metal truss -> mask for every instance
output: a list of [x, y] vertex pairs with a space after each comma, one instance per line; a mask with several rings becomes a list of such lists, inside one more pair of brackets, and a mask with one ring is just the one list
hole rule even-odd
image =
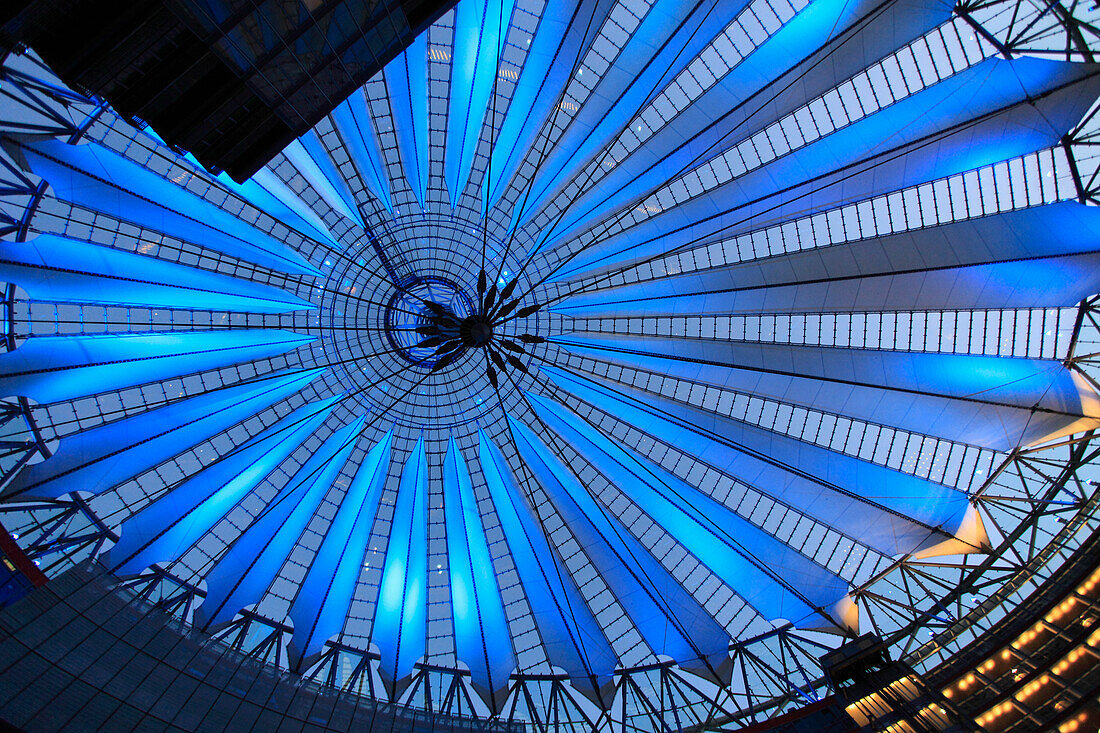
[[978, 34], [1006, 58], [1021, 55], [1031, 55], [1075, 61], [1096, 61], [1096, 49], [1100, 40], [1100, 30], [1094, 22], [1095, 14], [1091, 0], [961, 0], [956, 7], [956, 13], [970, 24]]
[[159, 611], [179, 620], [185, 626], [191, 623], [195, 607], [200, 603], [205, 594], [194, 585], [177, 577], [160, 566], [155, 566], [141, 574], [127, 579], [120, 584], [120, 588], [133, 594], [132, 600], [137, 604], [149, 606], [151, 611]]
[[4, 485], [25, 466], [38, 459], [44, 460], [52, 454], [51, 448], [44, 439], [34, 419], [32, 406], [26, 398], [0, 399], [0, 488]]
[[1079, 201], [1088, 205], [1100, 205], [1100, 105], [1094, 105], [1074, 129], [1063, 138], [1062, 145], [1067, 157]]
[[[670, 663], [620, 670], [605, 698], [595, 701], [582, 694], [564, 675], [514, 675], [500, 708], [494, 710], [470, 687], [468, 670], [421, 664], [397, 691], [385, 684], [376, 672], [376, 655], [332, 641], [300, 677], [302, 682], [421, 714], [475, 717], [489, 725], [524, 725], [532, 730], [621, 731], [737, 730], [744, 725], [820, 699], [827, 693], [818, 658], [832, 647], [827, 636], [786, 627], [734, 644], [719, 680], [704, 679]], [[971, 641], [1013, 609], [1015, 596], [1041, 582], [1099, 521], [1095, 461], [1100, 454], [1100, 440], [1091, 432], [1044, 447], [1019, 451], [1009, 456], [974, 497], [994, 546], [987, 555], [926, 559], [905, 558], [855, 591], [867, 629], [889, 641], [894, 655], [927, 670]], [[66, 500], [0, 506], [5, 526], [16, 527], [24, 550], [50, 574], [99, 555], [117, 536], [91, 512], [79, 493]], [[246, 611], [210, 637], [209, 643], [227, 647], [277, 672], [287, 667], [286, 645], [293, 630], [285, 624]], [[204, 593], [157, 567], [120, 583], [120, 588], [145, 610], [171, 613], [186, 627]], [[1082, 352], [1068, 360], [1086, 374], [1100, 366], [1100, 300], [1099, 296], [1082, 303], [1079, 321], [1084, 338], [1076, 340]]]
[[[90, 98], [66, 88], [31, 51], [18, 54], [8, 54], [0, 65], [0, 106], [4, 111], [0, 124], [0, 135], [46, 135], [66, 138], [69, 143], [76, 143], [107, 107], [104, 101]], [[5, 151], [0, 152], [0, 236], [14, 236], [16, 241], [24, 241], [28, 235], [29, 225], [47, 188], [46, 181], [32, 181]]]
[[249, 611], [242, 611], [234, 621], [211, 635], [212, 639], [219, 641], [250, 658], [277, 668], [285, 667], [287, 662], [285, 647], [287, 636], [293, 629], [285, 624], [261, 617]]
[[386, 688], [376, 670], [377, 655], [365, 653], [361, 650], [335, 642], [329, 642], [317, 659], [303, 674], [303, 678], [346, 694], [358, 695], [378, 701], [388, 701], [388, 694]]
[[80, 493], [73, 493], [62, 499], [0, 505], [0, 522], [16, 536], [24, 553], [50, 577], [74, 565], [94, 559], [116, 542], [119, 535], [98, 517]]
[[[837, 644], [835, 637], [786, 626], [732, 645], [728, 661], [714, 680], [695, 675], [671, 662], [618, 670], [605, 696], [594, 700], [582, 693], [563, 675], [513, 675], [502, 700], [485, 700], [471, 687], [468, 670], [421, 664], [397, 689], [380, 679], [376, 654], [333, 641], [297, 677], [300, 683], [370, 701], [377, 709], [417, 716], [444, 715], [468, 718], [485, 730], [624, 731], [738, 730], [742, 726], [820, 699], [827, 693], [819, 657]], [[890, 642], [892, 653], [920, 669], [931, 669], [1013, 610], [1015, 598], [1042, 581], [1100, 520], [1096, 479], [1100, 437], [1091, 432], [1053, 444], [1011, 453], [972, 498], [988, 530], [992, 547], [987, 554], [926, 559], [904, 558], [854, 590], [864, 627]], [[956, 12], [1006, 56], [1029, 54], [1080, 61], [1092, 59], [1100, 31], [1083, 17], [1086, 3], [1031, 0], [984, 0], [960, 3]], [[59, 500], [0, 505], [3, 524], [18, 534], [23, 551], [49, 575], [97, 557], [119, 537], [77, 492]], [[101, 103], [65, 89], [32, 54], [5, 59], [0, 77], [5, 119], [0, 120], [2, 134], [47, 134], [76, 141], [105, 109]], [[246, 611], [208, 638], [208, 644], [233, 650], [281, 675], [287, 672], [286, 648], [292, 629], [284, 623]], [[204, 592], [156, 566], [143, 574], [120, 580], [119, 591], [144, 611], [168, 613], [187, 629]], [[0, 402], [0, 487], [30, 461], [50, 455], [26, 400]], [[0, 151], [0, 234], [23, 241], [46, 189]], [[1063, 141], [1083, 203], [1100, 204], [1098, 106]], [[1091, 381], [1100, 371], [1100, 295], [1080, 304], [1073, 346], [1065, 361]], [[14, 348], [14, 287], [5, 289], [6, 349]]]
[[[74, 144], [107, 107], [104, 103], [67, 89], [32, 52], [6, 55], [0, 65], [0, 108], [4, 111], [0, 123], [0, 135], [46, 135], [63, 137]], [[0, 399], [0, 487], [4, 486], [25, 464], [50, 457], [51, 451], [35, 422], [32, 404], [25, 398]], [[0, 235], [19, 241], [26, 241], [31, 222], [48, 187], [46, 181], [33, 181], [9, 155], [7, 150], [0, 150]], [[3, 350], [10, 351], [17, 347], [16, 286], [5, 282], [3, 300]]]

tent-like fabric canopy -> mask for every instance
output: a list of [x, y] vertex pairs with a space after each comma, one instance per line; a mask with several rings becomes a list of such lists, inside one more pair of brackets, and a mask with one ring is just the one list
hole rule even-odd
[[1008, 453], [1100, 426], [1100, 395], [1065, 358], [1075, 304], [1100, 290], [1100, 213], [1081, 201], [1065, 140], [1100, 98], [1100, 65], [1001, 49], [976, 21], [942, 0], [463, 0], [383, 71], [245, 185], [213, 174], [105, 111], [73, 139], [7, 134], [3, 151], [46, 191], [26, 235], [0, 243], [0, 279], [19, 288], [21, 342], [0, 355], [0, 396], [27, 398], [55, 449], [0, 487], [4, 503], [51, 501], [77, 491], [119, 535], [100, 561], [124, 579], [157, 565], [203, 592], [190, 623], [214, 634], [245, 612], [291, 628], [286, 666], [301, 673], [335, 644], [372, 655], [386, 695], [398, 700], [420, 667], [462, 669], [490, 712], [504, 706], [511, 674], [557, 675], [602, 706], [616, 671], [671, 661], [709, 686], [729, 683], [730, 645], [787, 626], [830, 646], [865, 625], [854, 591], [901, 560], [987, 552], [991, 546], [972, 495]]

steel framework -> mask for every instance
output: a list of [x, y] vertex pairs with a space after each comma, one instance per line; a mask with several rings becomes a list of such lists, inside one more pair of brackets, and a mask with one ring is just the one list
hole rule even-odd
[[[612, 687], [596, 700], [581, 694], [564, 675], [513, 675], [505, 698], [492, 706], [473, 690], [467, 670], [420, 664], [403, 689], [390, 689], [378, 675], [373, 653], [330, 641], [315, 663], [300, 672], [301, 682], [419, 712], [479, 717], [489, 730], [498, 725], [524, 725], [535, 731], [732, 730], [822, 698], [827, 692], [818, 658], [836, 644], [832, 637], [787, 626], [733, 644], [722, 676], [707, 680], [670, 662], [617, 670]], [[930, 669], [980, 635], [1045, 578], [1100, 524], [1097, 460], [1100, 442], [1092, 431], [1051, 444], [1010, 452], [972, 497], [989, 532], [991, 548], [985, 555], [953, 556], [944, 560], [903, 557], [854, 591], [866, 627], [888, 641], [894, 655], [921, 669]], [[956, 12], [1004, 55], [1033, 54], [1092, 62], [1100, 31], [1081, 17], [1082, 2], [998, 0], [960, 3]], [[115, 530], [95, 514], [78, 491], [61, 500], [0, 504], [0, 519], [17, 534], [25, 551], [48, 575], [96, 558], [119, 538]], [[0, 122], [3, 132], [53, 135], [75, 142], [104, 110], [104, 104], [64, 89], [32, 55], [6, 59], [0, 79], [6, 119]], [[286, 646], [292, 629], [285, 624], [246, 611], [209, 638], [209, 644], [227, 645], [277, 672], [287, 668]], [[0, 404], [0, 487], [7, 483], [24, 465], [51, 455], [34, 420], [35, 407], [24, 398]], [[141, 609], [168, 612], [188, 626], [204, 590], [158, 567], [119, 584], [119, 590]], [[47, 185], [28, 177], [5, 153], [0, 153], [0, 235], [25, 240]], [[1095, 108], [1061, 143], [1070, 161], [1081, 203], [1100, 204], [1097, 148], [1100, 138], [1100, 108]], [[1072, 342], [1063, 362], [1095, 384], [1100, 368], [1100, 295], [1079, 304]], [[4, 288], [5, 349], [17, 346], [19, 291], [10, 284]]]

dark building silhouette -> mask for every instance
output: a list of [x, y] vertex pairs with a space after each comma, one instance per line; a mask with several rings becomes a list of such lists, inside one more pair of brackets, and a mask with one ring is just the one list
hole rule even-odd
[[250, 0], [111, 1], [6, 5], [0, 19], [0, 275], [0, 730], [339, 731], [849, 733], [1097, 731], [1100, 708], [1100, 210], [1100, 55], [1100, 35], [1081, 4], [1003, 0], [464, 0], [415, 37], [442, 5]]
[[171, 146], [191, 153], [206, 166], [243, 182], [299, 135], [303, 134], [411, 43], [412, 39], [454, 4], [454, 0], [324, 2], [320, 0], [290, 3], [231, 0], [162, 0], [154, 3], [125, 0], [44, 0], [26, 3], [7, 19], [0, 34], [0, 46], [30, 45], [69, 86], [106, 99], [120, 114], [150, 126]]

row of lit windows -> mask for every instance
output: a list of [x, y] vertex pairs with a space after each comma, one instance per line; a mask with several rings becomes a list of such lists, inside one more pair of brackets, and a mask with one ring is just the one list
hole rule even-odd
[[600, 278], [599, 287], [612, 287], [730, 264], [787, 254], [1010, 211], [1076, 197], [1077, 192], [1064, 149], [1056, 147], [878, 196], [838, 208], [757, 230], [715, 243], [707, 243]]
[[680, 337], [815, 346], [922, 352], [977, 354], [1042, 358], [1058, 358], [1064, 355], [1071, 340], [1076, 316], [1075, 309], [1021, 309], [1016, 310], [934, 311], [909, 311], [820, 314], [811, 313], [714, 316], [628, 316], [612, 318], [579, 318], [569, 322], [568, 329], [574, 331], [660, 337]]
[[[1093, 631], [1083, 643], [1065, 653], [1060, 659], [1041, 670], [1033, 670], [1029, 660], [1031, 655], [1058, 637], [1064, 638], [1065, 627], [1078, 624], [1086, 628], [1091, 627], [1097, 619], [1091, 599], [1095, 598], [1097, 586], [1100, 582], [1100, 569], [1097, 569], [1067, 597], [1014, 639], [1011, 644], [981, 663], [972, 671], [942, 691], [948, 699], [962, 701], [972, 695], [997, 689], [989, 686], [991, 681], [1006, 677], [1008, 685], [1023, 683], [1009, 698], [998, 701], [977, 717], [976, 722], [985, 728], [995, 731], [1011, 727], [1072, 685], [1072, 680], [1095, 667], [1100, 659], [1100, 630]], [[1088, 709], [1062, 723], [1059, 730], [1065, 732], [1077, 730], [1092, 714]]]

